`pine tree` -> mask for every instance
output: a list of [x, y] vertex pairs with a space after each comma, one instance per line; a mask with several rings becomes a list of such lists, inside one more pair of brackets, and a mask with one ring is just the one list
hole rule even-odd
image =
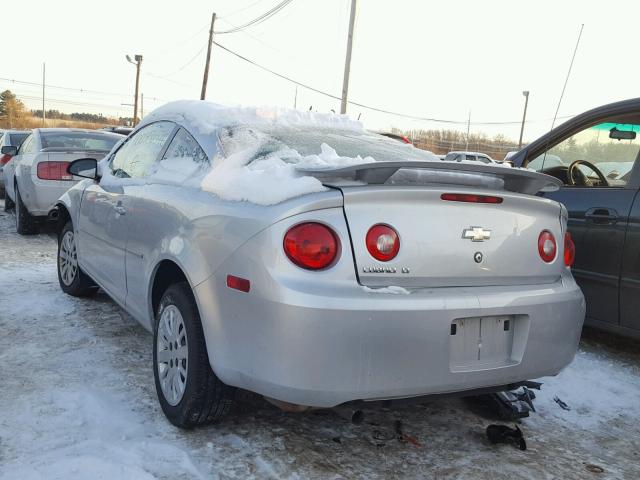
[[4, 90], [0, 95], [0, 119], [4, 120], [3, 123], [7, 124], [9, 128], [12, 128], [14, 123], [24, 117], [25, 113], [25, 105], [9, 90]]

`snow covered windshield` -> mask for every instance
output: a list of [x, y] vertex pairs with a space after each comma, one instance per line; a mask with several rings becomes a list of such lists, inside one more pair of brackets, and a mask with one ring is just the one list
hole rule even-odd
[[392, 139], [365, 131], [357, 131], [342, 129], [319, 128], [271, 127], [236, 126], [223, 129], [219, 135], [220, 143], [226, 158], [252, 145], [252, 152], [246, 163], [277, 158], [283, 162], [303, 168], [332, 168], [378, 161], [435, 161], [440, 160], [432, 153]]

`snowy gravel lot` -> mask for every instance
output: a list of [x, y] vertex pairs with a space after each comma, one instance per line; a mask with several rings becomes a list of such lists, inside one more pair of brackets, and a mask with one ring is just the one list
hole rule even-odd
[[[635, 344], [592, 333], [584, 340], [574, 363], [556, 378], [547, 378], [535, 404], [539, 412], [520, 422], [530, 449], [522, 452], [509, 445], [491, 446], [483, 435], [487, 425], [496, 422], [477, 414], [468, 401], [445, 399], [390, 410], [366, 409], [364, 423], [355, 426], [332, 411], [298, 414], [284, 414], [260, 399], [248, 394], [238, 409], [221, 424], [192, 431], [180, 431], [166, 422], [156, 400], [151, 365], [151, 336], [101, 292], [93, 299], [74, 299], [63, 294], [58, 287], [55, 265], [56, 242], [46, 234], [22, 238], [16, 234], [12, 215], [0, 213], [0, 479], [71, 479], [348, 478], [573, 479], [640, 478], [640, 353]], [[394, 434], [395, 420], [401, 420], [405, 432], [415, 438], [414, 442], [399, 441]], [[556, 395], [572, 408], [564, 411], [552, 400]]]

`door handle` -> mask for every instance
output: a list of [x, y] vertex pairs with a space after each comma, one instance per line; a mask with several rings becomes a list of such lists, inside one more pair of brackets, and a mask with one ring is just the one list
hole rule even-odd
[[121, 205], [117, 205], [113, 207], [115, 211], [118, 215], [125, 215], [127, 211], [125, 207]]
[[589, 209], [585, 213], [585, 219], [595, 224], [602, 225], [609, 225], [617, 223], [619, 217], [618, 216], [617, 212], [613, 209], [598, 207]]

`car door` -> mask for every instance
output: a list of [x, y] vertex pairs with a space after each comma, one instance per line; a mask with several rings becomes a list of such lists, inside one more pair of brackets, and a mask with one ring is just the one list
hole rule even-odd
[[173, 124], [169, 122], [157, 122], [140, 129], [113, 153], [99, 183], [94, 183], [85, 189], [81, 204], [78, 224], [78, 247], [81, 266], [89, 275], [119, 303], [125, 304], [127, 288], [126, 280], [125, 253], [128, 233], [131, 223], [136, 221], [134, 207], [136, 185], [140, 184], [164, 147], [173, 129]]
[[16, 166], [20, 160], [21, 151], [29, 150], [33, 140], [33, 134], [30, 134], [19, 147], [16, 155], [11, 158], [4, 168], [3, 171], [5, 186], [8, 197], [12, 199], [15, 203], [15, 192], [14, 188], [15, 180], [15, 174]]
[[183, 184], [195, 178], [209, 166], [209, 159], [197, 142], [185, 129], [176, 127], [176, 132], [166, 150], [162, 154], [153, 176], [148, 183], [136, 196], [136, 222], [130, 227], [126, 255], [126, 262], [128, 293], [126, 303], [127, 309], [137, 318], [143, 320], [152, 320], [148, 316], [148, 283], [154, 269], [163, 251], [168, 249], [171, 254], [180, 257], [189, 246], [184, 244], [181, 236], [184, 229], [188, 228], [182, 211], [174, 206], [170, 199], [191, 194]]
[[[39, 147], [38, 146], [37, 131], [35, 131], [31, 134], [30, 134], [17, 151], [16, 155], [9, 164], [8, 178], [13, 179], [11, 190], [12, 196], [15, 202], [16, 199], [15, 184], [20, 188], [20, 181], [19, 177], [23, 175], [29, 176], [31, 163]], [[21, 195], [24, 195], [24, 191], [21, 191]]]
[[620, 279], [620, 326], [624, 328], [633, 330], [636, 334], [640, 334], [640, 194], [636, 191], [634, 202], [629, 217], [628, 226], [624, 246], [622, 265]]
[[[634, 130], [640, 131], [640, 125], [619, 122], [620, 118], [605, 118], [595, 124], [575, 131], [572, 135], [548, 149], [529, 162], [528, 167], [560, 178], [564, 184], [559, 191], [544, 193], [545, 197], [559, 201], [565, 205], [569, 214], [569, 229], [576, 246], [576, 258], [572, 271], [586, 298], [588, 322], [619, 326], [620, 318], [619, 299], [621, 270], [625, 241], [631, 208], [638, 188], [634, 173], [638, 166], [637, 158], [640, 151], [640, 139], [636, 139]], [[633, 138], [616, 138], [618, 128], [634, 133]]]

